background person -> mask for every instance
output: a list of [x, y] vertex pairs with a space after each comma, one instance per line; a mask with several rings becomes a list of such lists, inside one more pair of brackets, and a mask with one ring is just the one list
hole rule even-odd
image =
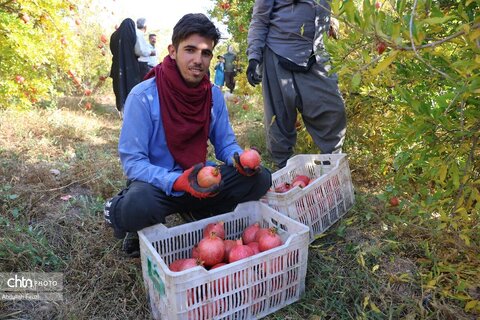
[[235, 78], [237, 70], [237, 56], [234, 52], [233, 47], [229, 44], [227, 51], [224, 55], [225, 66], [224, 71], [225, 80], [225, 84], [229, 90], [231, 94], [235, 88]]
[[217, 64], [215, 66], [215, 73], [214, 84], [220, 87], [221, 91], [223, 89], [224, 81], [225, 83], [224, 68], [224, 57], [220, 55], [217, 57], [218, 61]]
[[[168, 47], [169, 54], [147, 76], [148, 80], [142, 82], [132, 90], [126, 101], [124, 119], [118, 146], [120, 158], [124, 172], [128, 179], [127, 187], [106, 203], [104, 213], [106, 223], [114, 229], [114, 235], [118, 238], [124, 237], [123, 249], [128, 255], [137, 256], [139, 249], [136, 231], [158, 223], [165, 223], [165, 217], [178, 212], [188, 221], [232, 211], [238, 203], [260, 199], [271, 186], [271, 174], [267, 169], [260, 167], [249, 169], [242, 167], [238, 160], [243, 151], [237, 143], [229, 118], [223, 94], [217, 86], [212, 85], [207, 75], [214, 49], [220, 38], [219, 32], [212, 22], [203, 14], [187, 14], [179, 20], [173, 30], [172, 43]], [[214, 149], [216, 158], [224, 164], [219, 166], [222, 182], [209, 188], [199, 188], [196, 177], [197, 173], [206, 163], [208, 139]]]
[[[277, 167], [282, 168], [293, 154], [293, 149], [296, 143], [297, 133], [295, 126], [298, 110], [301, 114], [307, 130], [322, 153], [334, 153], [341, 152], [346, 130], [346, 119], [344, 103], [338, 87], [337, 75], [329, 74], [329, 57], [324, 48], [323, 35], [330, 30], [330, 8], [327, 0], [296, 0], [287, 5], [282, 1], [256, 0], [247, 38], [248, 44], [247, 52], [249, 61], [247, 72], [247, 79], [252, 86], [262, 82], [265, 115], [264, 119], [267, 141], [267, 149]], [[263, 80], [257, 69], [263, 62]]]
[[137, 21], [136, 39], [135, 48], [135, 52], [138, 58], [138, 63], [140, 71], [140, 79], [143, 80], [145, 76], [149, 71], [150, 69], [148, 65], [149, 60], [150, 56], [155, 56], [157, 51], [152, 50], [150, 46], [145, 39], [145, 33], [147, 29], [146, 22], [146, 18], [138, 18]]
[[148, 65], [149, 69], [153, 68], [154, 67], [158, 64], [158, 57], [156, 51], [155, 45], [156, 45], [157, 38], [156, 34], [149, 34], [149, 47], [152, 52], [156, 52], [155, 53], [154, 55], [150, 55], [148, 61]]
[[139, 67], [135, 50], [136, 37], [135, 24], [133, 20], [129, 18], [123, 20], [115, 32], [113, 32], [110, 38], [110, 50], [112, 54], [112, 60], [110, 76], [112, 78], [113, 88], [116, 100], [116, 107], [119, 112], [123, 112], [125, 101], [131, 89], [140, 82], [140, 74]]

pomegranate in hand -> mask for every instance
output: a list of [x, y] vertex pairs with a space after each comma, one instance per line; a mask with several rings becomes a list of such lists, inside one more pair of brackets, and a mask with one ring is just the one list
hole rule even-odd
[[206, 166], [199, 170], [199, 171], [197, 175], [197, 181], [199, 186], [205, 188], [206, 188], [210, 187], [221, 182], [221, 175], [219, 170], [218, 167], [208, 166]]
[[254, 149], [245, 149], [245, 150], [240, 156], [240, 163], [245, 169], [249, 169], [253, 170], [257, 169], [260, 165], [261, 159], [260, 154]]

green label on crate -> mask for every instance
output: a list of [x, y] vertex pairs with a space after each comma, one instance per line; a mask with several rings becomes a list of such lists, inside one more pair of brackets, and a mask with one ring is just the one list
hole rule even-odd
[[147, 256], [148, 274], [149, 277], [153, 284], [153, 286], [160, 296], [161, 296], [165, 295], [165, 287], [157, 268], [157, 265], [152, 262], [151, 258]]

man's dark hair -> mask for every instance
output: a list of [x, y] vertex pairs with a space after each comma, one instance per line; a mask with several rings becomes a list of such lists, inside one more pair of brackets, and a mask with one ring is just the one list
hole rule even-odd
[[149, 34], [149, 38], [152, 37], [156, 36], [156, 34], [152, 33], [153, 34]]
[[200, 34], [198, 35], [214, 40], [214, 47], [216, 46], [220, 38], [220, 32], [211, 21], [205, 15], [200, 13], [194, 14], [186, 14], [178, 21], [173, 30], [172, 39], [172, 43], [174, 47], [178, 49], [179, 43], [188, 37], [193, 34]]

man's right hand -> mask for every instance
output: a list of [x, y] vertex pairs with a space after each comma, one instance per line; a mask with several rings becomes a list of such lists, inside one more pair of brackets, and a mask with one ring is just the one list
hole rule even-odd
[[223, 186], [223, 180], [219, 183], [207, 188], [200, 187], [198, 184], [197, 177], [198, 172], [204, 167], [204, 163], [199, 163], [184, 171], [182, 175], [176, 180], [173, 186], [173, 190], [178, 191], [184, 191], [190, 194], [194, 197], [201, 199], [215, 196], [220, 191]]
[[255, 59], [250, 59], [246, 73], [248, 82], [254, 87], [261, 82], [262, 78], [262, 76], [257, 74], [256, 70], [259, 64], [259, 61]]

